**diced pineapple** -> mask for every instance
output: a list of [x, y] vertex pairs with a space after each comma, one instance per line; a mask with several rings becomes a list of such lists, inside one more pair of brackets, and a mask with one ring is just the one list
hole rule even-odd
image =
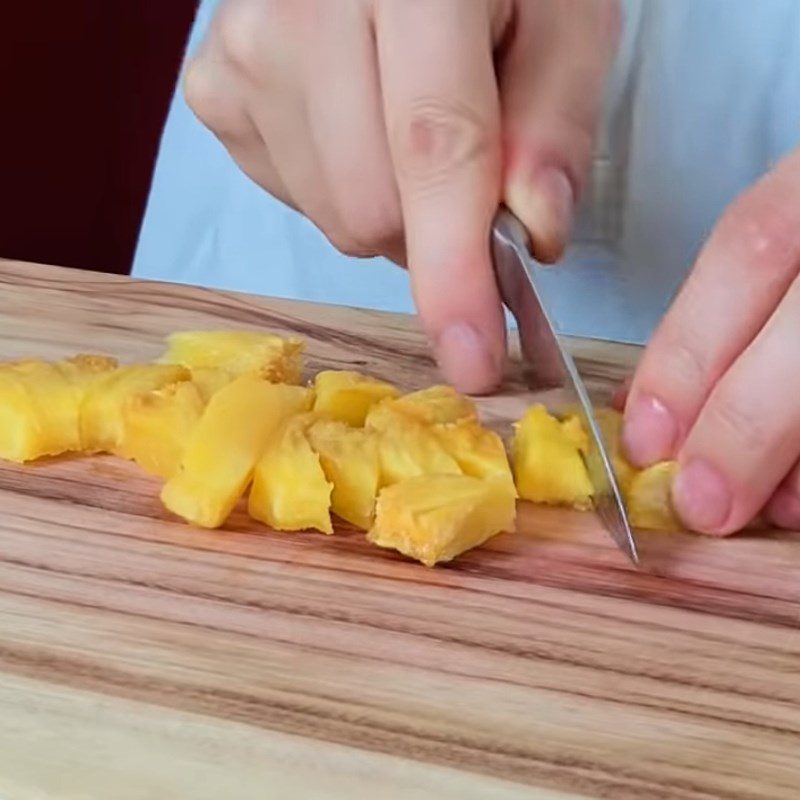
[[117, 359], [103, 355], [87, 354], [79, 354], [55, 364], [56, 367], [64, 376], [82, 395], [90, 385], [103, 376], [119, 367]]
[[422, 475], [463, 474], [458, 462], [450, 454], [431, 429], [411, 418], [400, 418], [394, 424], [379, 432], [378, 444], [380, 464], [380, 487], [388, 486], [410, 478]]
[[453, 457], [464, 474], [480, 478], [495, 478], [505, 480], [514, 488], [513, 476], [507, 453], [503, 441], [497, 433], [482, 426], [472, 419], [465, 419], [458, 422], [439, 424], [433, 427], [433, 432], [449, 455]]
[[375, 501], [378, 493], [380, 473], [377, 436], [372, 430], [353, 428], [342, 422], [330, 420], [318, 420], [309, 429], [308, 434], [312, 447], [318, 454], [326, 477], [333, 485], [331, 497], [332, 511], [340, 517], [355, 526], [365, 530], [371, 526], [374, 516]]
[[[595, 412], [595, 418], [601, 431], [620, 489], [624, 494], [637, 471], [624, 456], [622, 441], [622, 430], [623, 418], [621, 414], [612, 408], [597, 408]], [[589, 438], [578, 415], [573, 415], [564, 420], [565, 431], [567, 426], [572, 426], [573, 437], [585, 457], [589, 444]]]
[[375, 405], [370, 411], [367, 417], [367, 425], [378, 430], [384, 430], [392, 425], [399, 414], [411, 417], [422, 424], [452, 423], [464, 420], [477, 420], [478, 416], [476, 407], [473, 401], [459, 394], [450, 386], [441, 385], [431, 387], [393, 399], [385, 400]]
[[192, 382], [186, 381], [129, 397], [123, 405], [123, 435], [116, 451], [118, 455], [133, 460], [148, 473], [167, 479], [175, 473], [190, 435], [202, 415], [205, 405], [197, 388]]
[[381, 547], [392, 548], [431, 567], [437, 563], [450, 560], [469, 549], [479, 546], [501, 531], [513, 531], [515, 518], [515, 496], [506, 480], [485, 480], [463, 475], [457, 476], [441, 475], [413, 478], [382, 490], [378, 499], [375, 523], [368, 535], [368, 540]]
[[30, 461], [45, 455], [47, 448], [43, 446], [42, 425], [30, 399], [29, 395], [19, 377], [4, 369], [0, 369], [0, 458], [19, 463]]
[[324, 371], [317, 374], [315, 381], [316, 396], [314, 410], [319, 415], [344, 422], [355, 427], [363, 426], [368, 412], [374, 404], [384, 399], [398, 397], [399, 391], [389, 383], [351, 371]]
[[516, 485], [521, 498], [537, 503], [570, 505], [577, 508], [587, 508], [591, 505], [592, 487], [584, 462], [575, 440], [574, 430], [549, 414], [543, 405], [533, 405], [525, 414], [520, 422], [516, 424], [513, 445], [513, 462]]
[[54, 364], [44, 361], [31, 359], [4, 365], [3, 372], [9, 380], [19, 382], [36, 422], [36, 436], [28, 439], [31, 448], [22, 460], [31, 460], [42, 456], [57, 455], [78, 449], [80, 445], [78, 423], [78, 397], [74, 388]]
[[0, 372], [3, 376], [0, 392], [0, 402], [2, 418], [0, 437], [0, 457], [22, 462], [49, 455], [56, 455], [80, 449], [79, 410], [82, 398], [91, 383], [116, 366], [116, 361], [100, 356], [79, 356], [73, 359], [53, 364], [42, 360], [30, 359], [0, 365]]
[[178, 469], [162, 489], [161, 498], [168, 510], [201, 527], [216, 528], [223, 524], [249, 485], [255, 467], [270, 439], [288, 417], [310, 410], [314, 393], [302, 387], [270, 383], [256, 375], [242, 375], [220, 390], [213, 396], [189, 438]]
[[630, 522], [634, 526], [653, 530], [680, 531], [683, 527], [673, 510], [670, 497], [671, 487], [678, 468], [677, 463], [673, 461], [666, 461], [657, 463], [635, 474], [630, 481], [626, 495], [626, 501]]
[[165, 363], [175, 363], [194, 369], [222, 369], [235, 376], [256, 372], [265, 379], [277, 383], [299, 383], [301, 378], [303, 342], [292, 338], [287, 339], [271, 334], [246, 331], [185, 331], [171, 334], [168, 338], [168, 349], [162, 359]]
[[124, 430], [123, 409], [130, 398], [171, 384], [189, 380], [191, 375], [188, 369], [177, 365], [143, 364], [122, 367], [102, 375], [90, 383], [84, 395], [80, 410], [80, 431], [81, 449], [87, 452], [115, 452], [121, 442]]
[[307, 414], [291, 418], [285, 422], [281, 430], [268, 445], [256, 467], [248, 505], [250, 516], [263, 522], [275, 530], [288, 531], [315, 529], [328, 534], [333, 533], [330, 513], [332, 484], [326, 479], [319, 457], [313, 450], [307, 437], [307, 428], [316, 420], [313, 415]]
[[192, 377], [192, 381], [197, 388], [204, 403], [207, 403], [215, 393], [225, 386], [229, 384], [236, 376], [226, 370], [219, 368], [197, 368], [191, 370]]

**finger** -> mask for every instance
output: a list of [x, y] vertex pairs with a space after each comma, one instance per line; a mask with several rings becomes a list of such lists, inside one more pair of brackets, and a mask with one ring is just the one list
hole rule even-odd
[[402, 217], [383, 115], [376, 50], [371, 23], [362, 3], [345, 3], [332, 7], [305, 62], [309, 123], [321, 166], [343, 227], [337, 234], [337, 247], [353, 256], [390, 255], [403, 260]]
[[800, 280], [796, 280], [775, 312], [761, 331], [714, 388], [681, 450], [679, 458], [681, 468], [673, 486], [673, 498], [676, 510], [687, 525], [703, 533], [726, 534], [742, 529], [761, 509], [790, 470], [800, 454], [800, 410], [796, 401], [800, 390], [800, 364], [794, 347], [800, 336]]
[[225, 0], [215, 17], [210, 38], [221, 60], [229, 64], [235, 73], [231, 82], [244, 100], [246, 110], [263, 144], [261, 151], [239, 147], [232, 141], [230, 149], [241, 165], [265, 187], [265, 181], [277, 179], [296, 208], [308, 217], [327, 235], [341, 230], [341, 222], [321, 165], [308, 114], [302, 64], [303, 50], [290, 46], [292, 42], [304, 41], [311, 50], [315, 45], [305, 18], [307, 3], [283, 3], [265, 4], [256, 0]]
[[798, 461], [770, 499], [764, 509], [766, 518], [774, 525], [780, 528], [800, 531], [800, 461]]
[[487, 4], [457, 0], [384, 0], [376, 5], [376, 27], [385, 116], [405, 226], [408, 261], [416, 303], [424, 327], [433, 342], [439, 364], [447, 379], [465, 392], [476, 393], [492, 390], [501, 380], [505, 351], [505, 322], [489, 256], [489, 230], [500, 199], [500, 161], [499, 106], [492, 56], [492, 21]]
[[294, 207], [293, 202], [275, 166], [258, 129], [247, 111], [247, 103], [241, 81], [229, 63], [207, 50], [187, 65], [183, 85], [186, 102], [198, 118], [220, 141], [243, 172], [268, 192], [286, 204]]
[[611, 401], [611, 407], [620, 412], [623, 412], [630, 389], [633, 376], [628, 374], [613, 393]]
[[541, 2], [527, 0], [518, 4], [518, 15], [513, 37], [501, 62], [500, 75], [506, 157], [504, 196], [506, 202], [530, 231], [535, 256], [543, 262], [553, 262], [561, 256], [569, 238], [574, 207], [581, 194], [591, 164], [594, 138], [601, 110], [606, 78], [611, 67], [619, 38], [621, 24], [618, 1], [588, 3], [583, 0], [548, 0]]
[[248, 110], [248, 81], [241, 71], [225, 54], [232, 50], [230, 40], [239, 29], [237, 10], [244, 4], [229, 2], [222, 6], [214, 18], [207, 37], [187, 65], [183, 80], [183, 92], [188, 105], [202, 123], [220, 140], [243, 171], [264, 189], [283, 202], [291, 205], [291, 199], [261, 136]]
[[700, 255], [693, 271], [648, 346], [636, 374], [626, 408], [625, 443], [630, 459], [639, 466], [673, 456], [685, 439], [715, 384], [755, 337], [799, 271], [800, 259], [800, 151], [796, 152], [736, 201], [725, 213]]

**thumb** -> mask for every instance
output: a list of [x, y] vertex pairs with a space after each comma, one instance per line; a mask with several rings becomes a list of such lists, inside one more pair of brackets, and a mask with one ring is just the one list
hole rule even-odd
[[620, 37], [621, 11], [617, 0], [549, 0], [538, 2], [527, 1], [518, 3], [518, 18], [514, 36], [507, 48], [500, 67], [500, 80], [505, 151], [504, 201], [530, 232], [535, 257], [546, 264], [560, 259], [569, 239], [575, 207], [580, 197], [591, 164], [594, 140], [606, 83]]

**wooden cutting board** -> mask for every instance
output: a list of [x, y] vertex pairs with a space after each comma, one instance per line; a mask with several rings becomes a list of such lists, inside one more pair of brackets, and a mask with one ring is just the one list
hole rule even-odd
[[[157, 500], [157, 484], [121, 460], [60, 460], [30, 468], [0, 467], [0, 797], [65, 799], [422, 798], [797, 798], [800, 782], [800, 534], [767, 532], [720, 540], [679, 534], [639, 535], [645, 568], [634, 571], [589, 514], [520, 506], [519, 529], [467, 554], [450, 566], [430, 570], [368, 545], [362, 534], [342, 528], [335, 536], [271, 533], [237, 513], [223, 532], [197, 531], [169, 517]], [[154, 358], [165, 334], [176, 329], [242, 327], [300, 334], [308, 340], [309, 369], [356, 367], [413, 389], [437, 380], [423, 342], [406, 318], [126, 280], [0, 261], [0, 358], [103, 350], [129, 360]], [[635, 349], [576, 341], [581, 368], [600, 399], [635, 361]], [[480, 403], [485, 417], [503, 430], [530, 399], [511, 384], [504, 395]]]

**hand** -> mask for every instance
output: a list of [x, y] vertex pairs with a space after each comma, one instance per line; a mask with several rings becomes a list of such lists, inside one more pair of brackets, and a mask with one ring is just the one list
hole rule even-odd
[[778, 526], [796, 528], [800, 525], [800, 261], [800, 153], [798, 149], [731, 205], [715, 228], [683, 288], [655, 334], [636, 373], [626, 404], [625, 440], [630, 458], [640, 465], [677, 455], [681, 467], [673, 488], [674, 506], [687, 525], [703, 533], [725, 535], [741, 529], [765, 507], [766, 516]]
[[489, 225], [502, 198], [530, 230], [537, 256], [548, 263], [559, 258], [569, 236], [572, 213], [590, 163], [595, 126], [620, 27], [618, 0], [247, 0], [224, 0], [198, 56], [189, 66], [185, 81], [185, 97], [196, 114], [222, 141], [241, 168], [267, 191], [308, 216], [338, 249], [356, 256], [386, 255], [409, 268], [416, 305], [446, 378], [466, 392], [489, 391], [501, 380], [505, 351], [505, 324], [488, 253]]

